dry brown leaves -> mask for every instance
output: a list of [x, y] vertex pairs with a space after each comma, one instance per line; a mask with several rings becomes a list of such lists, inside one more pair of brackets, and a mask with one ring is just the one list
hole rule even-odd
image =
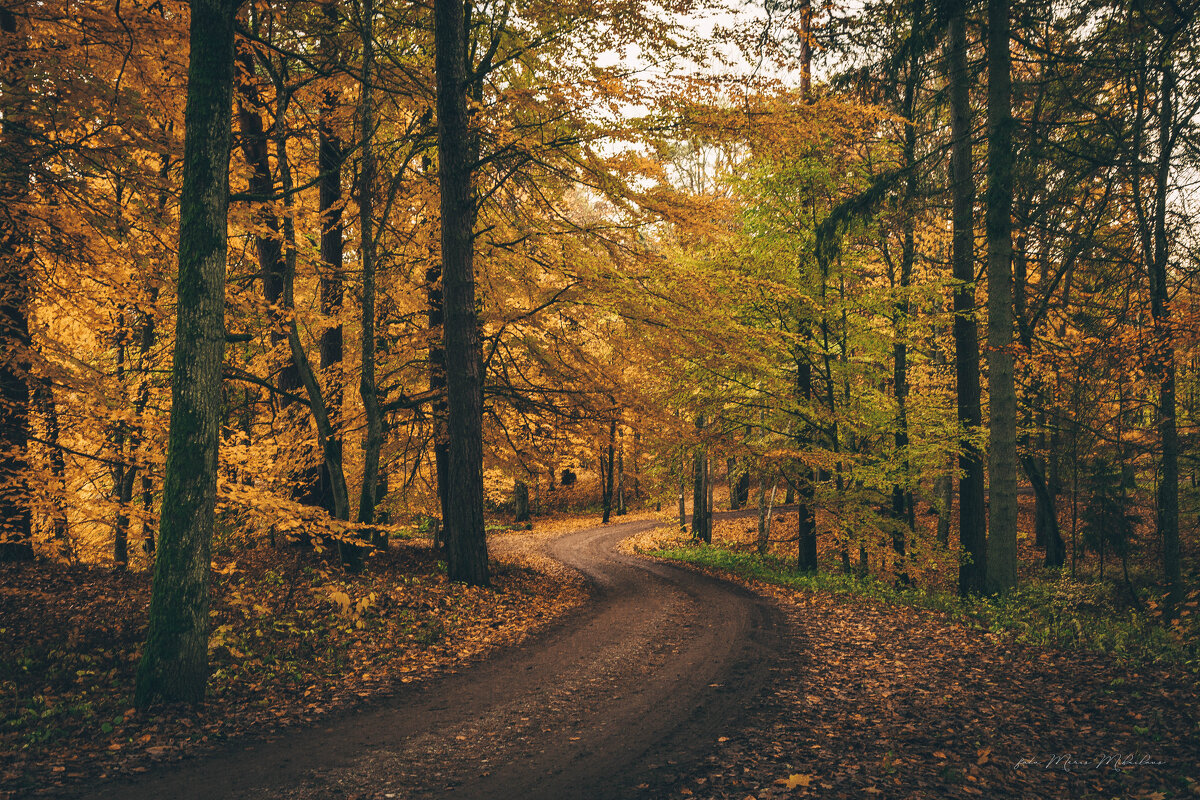
[[249, 732], [261, 735], [388, 695], [396, 686], [459, 667], [501, 646], [514, 644], [582, 602], [586, 593], [577, 577], [536, 553], [537, 542], [566, 531], [565, 525], [542, 530], [496, 537], [492, 588], [482, 589], [448, 583], [427, 545], [399, 542], [385, 556], [374, 559], [367, 575], [347, 578], [331, 574], [307, 557], [267, 548], [238, 553], [238, 562], [220, 564], [214, 574], [210, 701], [201, 709], [161, 709], [144, 715], [131, 710], [129, 700], [144, 630], [149, 596], [148, 576], [42, 564], [4, 570], [0, 600], [0, 796], [6, 800], [101, 776], [146, 770], [152, 761], [177, 757]]
[[676, 787], [671, 798], [733, 799], [799, 797], [970, 798], [1162, 798], [1200, 795], [1200, 692], [1192, 676], [1181, 670], [1151, 669], [1131, 671], [1104, 657], [1017, 647], [931, 612], [756, 584], [753, 589], [777, 598], [793, 631], [773, 685], [739, 731], [716, 731], [708, 766]]

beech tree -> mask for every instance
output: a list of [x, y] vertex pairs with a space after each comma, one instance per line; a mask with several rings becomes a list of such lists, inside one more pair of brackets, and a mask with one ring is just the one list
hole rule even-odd
[[135, 701], [142, 709], [158, 701], [202, 702], [208, 677], [208, 601], [210, 557], [216, 498], [220, 415], [219, 400], [226, 332], [224, 320], [226, 260], [234, 64], [234, 22], [237, 0], [196, 0], [191, 4], [190, 41], [179, 242], [178, 303], [172, 381], [172, 406], [161, 526], [157, 547], [147, 640], [138, 671]]
[[483, 520], [481, 355], [475, 308], [475, 292], [473, 231], [477, 210], [472, 187], [472, 170], [475, 154], [467, 109], [466, 14], [471, 4], [450, 0], [434, 0], [442, 260], [441, 278], [444, 292], [444, 355], [448, 403], [448, 459], [446, 478], [447, 567], [451, 579], [477, 585], [488, 584], [487, 554]]

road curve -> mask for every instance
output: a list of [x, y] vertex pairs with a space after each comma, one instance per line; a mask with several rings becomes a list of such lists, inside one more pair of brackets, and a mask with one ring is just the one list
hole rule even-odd
[[288, 732], [273, 739], [235, 745], [125, 781], [98, 786], [90, 797], [130, 800], [219, 800], [274, 798], [293, 800], [453, 797], [457, 800], [542, 800], [656, 797], [710, 751], [717, 738], [728, 733], [771, 675], [783, 622], [771, 603], [732, 584], [681, 568], [624, 555], [614, 549], [621, 539], [652, 526], [652, 522], [633, 522], [578, 531], [548, 542], [545, 552], [581, 572], [593, 587], [592, 600], [564, 621], [532, 640], [454, 674], [407, 687], [381, 705], [348, 713], [305, 730]]

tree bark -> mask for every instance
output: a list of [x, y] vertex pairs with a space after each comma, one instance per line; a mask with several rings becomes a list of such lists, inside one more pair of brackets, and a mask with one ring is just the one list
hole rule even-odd
[[989, 436], [988, 466], [990, 487], [986, 566], [988, 592], [1003, 593], [1016, 586], [1017, 495], [1016, 402], [1013, 361], [1012, 211], [1012, 134], [1009, 0], [988, 0], [988, 183], [986, 199], [986, 231], [988, 250], [988, 304]]
[[[318, 119], [318, 200], [321, 225], [320, 247], [321, 269], [319, 288], [321, 314], [333, 321], [322, 330], [319, 343], [319, 360], [333, 432], [329, 444], [342, 458], [343, 444], [341, 418], [344, 378], [341, 368], [344, 358], [343, 324], [338, 320], [344, 303], [343, 264], [344, 230], [341, 205], [342, 198], [341, 175], [343, 160], [342, 145], [332, 126], [337, 104], [336, 93], [328, 88], [323, 94]], [[368, 302], [374, 303], [373, 244], [370, 240], [370, 193], [373, 182], [373, 158], [366, 132], [368, 119], [363, 119], [362, 138], [362, 162], [359, 191], [361, 248], [360, 256], [363, 275], [363, 321], [365, 326]], [[320, 45], [325, 62], [333, 69], [337, 59], [335, 36], [338, 20], [336, 2], [323, 2], [322, 7], [324, 29]], [[362, 105], [370, 105], [370, 92], [367, 81], [373, 55], [370, 37], [371, 17], [368, 0], [363, 7], [363, 46]], [[320, 504], [330, 513], [334, 512], [334, 482], [327, 467], [322, 466], [318, 490]], [[362, 553], [344, 544], [341, 548], [343, 560], [353, 569], [360, 568]], [[370, 474], [369, 481], [373, 495], [378, 474]], [[367, 339], [364, 326], [364, 345], [374, 345], [374, 338]], [[360, 522], [373, 522], [373, 502], [371, 506], [372, 519], [363, 520], [360, 502]], [[368, 442], [372, 433], [368, 409]], [[364, 469], [364, 492], [369, 476]]]
[[488, 584], [487, 553], [483, 512], [482, 460], [482, 363], [476, 310], [473, 265], [473, 229], [477, 210], [472, 187], [473, 153], [466, 99], [468, 68], [466, 61], [468, 3], [461, 0], [434, 0], [442, 261], [442, 276], [445, 305], [445, 354], [448, 403], [448, 454], [445, 516], [448, 537], [447, 564], [449, 579], [476, 585]]
[[[692, 539], [707, 541], [708, 533], [706, 529], [707, 509], [706, 456], [703, 446], [698, 444], [693, 460], [693, 472], [694, 478], [692, 512]], [[704, 428], [704, 416], [698, 416], [695, 425], [699, 434]]]
[[965, 5], [951, 1], [947, 48], [951, 128], [950, 187], [952, 195], [952, 270], [955, 281], [953, 334], [955, 343], [957, 417], [967, 437], [960, 442], [959, 468], [962, 473], [959, 484], [959, 534], [963, 557], [959, 573], [959, 594], [981, 593], [985, 590], [986, 562], [986, 509], [984, 499], [984, 472], [982, 455], [970, 436], [979, 430], [982, 422], [978, 329], [975, 313], [974, 217], [975, 187], [972, 169], [970, 79], [967, 67], [967, 49]]
[[[903, 236], [899, 276], [899, 296], [894, 303], [893, 386], [897, 406], [895, 446], [900, 457], [904, 484], [898, 483], [893, 486], [892, 509], [896, 522], [892, 537], [896, 576], [900, 583], [907, 584], [909, 580], [905, 566], [906, 556], [906, 539], [915, 529], [914, 501], [912, 491], [907, 485], [910, 469], [907, 453], [909, 442], [907, 405], [908, 397], [908, 322], [910, 307], [908, 296], [916, 254], [915, 227], [912, 210], [917, 189], [916, 172], [916, 127], [914, 122], [919, 65], [919, 49], [914, 46], [911, 50], [904, 85], [902, 112], [906, 121], [903, 154], [904, 163], [908, 173], [905, 183], [901, 209]], [[917, 17], [918, 8], [913, 8], [913, 27], [923, 24]]]
[[358, 521], [365, 524], [374, 523], [380, 465], [380, 455], [384, 440], [383, 424], [375, 372], [376, 348], [375, 308], [376, 296], [376, 252], [373, 213], [373, 197], [376, 168], [373, 148], [374, 128], [371, 86], [374, 56], [373, 25], [374, 7], [373, 0], [363, 0], [363, 60], [361, 115], [362, 162], [359, 191], [361, 250], [363, 281], [361, 308], [361, 369], [360, 392], [366, 420], [366, 432], [363, 443], [364, 463]]
[[602, 453], [600, 458], [602, 487], [602, 523], [607, 524], [610, 520], [613, 505], [614, 491], [616, 421], [610, 422], [607, 446], [607, 457]]
[[210, 553], [215, 514], [219, 434], [221, 370], [225, 343], [224, 307], [234, 62], [234, 0], [193, 0], [191, 4], [189, 72], [186, 107], [180, 229], [177, 322], [172, 377], [172, 401], [160, 536], [152, 589], [147, 640], [137, 674], [135, 702], [142, 709], [158, 701], [199, 703], [204, 699], [208, 669], [208, 626]]
[[1155, 213], [1153, 225], [1153, 258], [1149, 266], [1149, 277], [1156, 358], [1159, 371], [1159, 397], [1157, 421], [1161, 452], [1156, 521], [1159, 536], [1162, 540], [1164, 573], [1168, 587], [1167, 605], [1169, 613], [1175, 614], [1184, 597], [1179, 532], [1179, 446], [1176, 417], [1176, 359], [1167, 272], [1170, 248], [1166, 226], [1167, 200], [1172, 154], [1176, 76], [1171, 54], [1172, 36], [1163, 43], [1164, 50], [1160, 88], [1158, 146], [1155, 193]]
[[[815, 501], [815, 476], [811, 470], [801, 464], [796, 494], [799, 502], [797, 540], [798, 538], [797, 566], [800, 571], [814, 572], [818, 569], [815, 512], [813, 505]], [[798, 398], [806, 401], [812, 398], [812, 369], [810, 364], [801, 359], [796, 362], [796, 374]], [[802, 425], [798, 443], [803, 447], [806, 443]]]
[[514, 484], [513, 500], [514, 508], [514, 522], [527, 522], [530, 518], [530, 509], [529, 488], [527, 483], [523, 480], [516, 480]]
[[[24, 67], [29, 59], [20, 55], [5, 60], [0, 75], [0, 109], [3, 119], [0, 137], [5, 152], [0, 161], [0, 213], [7, 217], [0, 231], [0, 348], [4, 349], [0, 363], [0, 459], [0, 561], [28, 560], [33, 558], [32, 519], [26, 483], [26, 452], [30, 430], [29, 345], [28, 307], [30, 290], [29, 260], [22, 206], [28, 193], [31, 152], [30, 137], [26, 124]], [[20, 53], [26, 46], [24, 38], [18, 35], [18, 19], [8, 8], [0, 8], [0, 34], [4, 52]]]

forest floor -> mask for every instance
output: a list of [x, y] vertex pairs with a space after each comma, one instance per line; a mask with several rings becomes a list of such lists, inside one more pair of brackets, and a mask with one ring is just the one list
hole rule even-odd
[[287, 730], [383, 696], [400, 686], [477, 661], [500, 646], [516, 644], [580, 604], [587, 595], [577, 575], [539, 553], [538, 544], [582, 523], [577, 518], [540, 521], [536, 532], [517, 531], [489, 536], [493, 562], [493, 588], [477, 589], [449, 583], [428, 540], [394, 540], [387, 553], [374, 557], [366, 574], [351, 577], [309, 552], [292, 547], [243, 549], [214, 559], [209, 700], [203, 708], [137, 713], [131, 706], [131, 690], [145, 630], [150, 589], [149, 574], [46, 562], [0, 567], [0, 799], [149, 770], [154, 764], [210, 749], [227, 740]]
[[[286, 552], [263, 548], [217, 564], [212, 700], [203, 711], [144, 715], [126, 712], [148, 589], [145, 576], [56, 569], [5, 572], [0, 597], [4, 708], [2, 785], [9, 798], [35, 794], [135, 798], [265, 798], [359, 800], [430, 797], [765, 800], [769, 798], [1174, 798], [1200, 795], [1200, 692], [1195, 673], [1179, 665], [1130, 666], [1109, 655], [1023, 645], [939, 613], [856, 596], [801, 590], [632, 554], [687, 539], [647, 518], [601, 527], [597, 520], [569, 519], [491, 537], [497, 584], [490, 591], [450, 586], [425, 543], [399, 542], [362, 577], [345, 578]], [[751, 536], [753, 512], [720, 517], [717, 539]]]
[[[706, 765], [663, 797], [720, 800], [817, 797], [951, 798], [955, 797], [1138, 798], [1156, 799], [1200, 796], [1200, 689], [1195, 672], [1182, 665], [1131, 666], [1109, 655], [1015, 644], [1007, 633], [981, 631], [939, 612], [845, 594], [799, 590], [702, 567], [701, 571], [738, 581], [757, 593], [776, 599], [790, 629], [781, 656], [786, 665], [736, 732], [718, 739]], [[653, 551], [686, 544], [688, 536], [669, 525], [624, 543], [626, 551]], [[723, 547], [752, 543], [751, 519], [719, 524], [713, 540]]]

